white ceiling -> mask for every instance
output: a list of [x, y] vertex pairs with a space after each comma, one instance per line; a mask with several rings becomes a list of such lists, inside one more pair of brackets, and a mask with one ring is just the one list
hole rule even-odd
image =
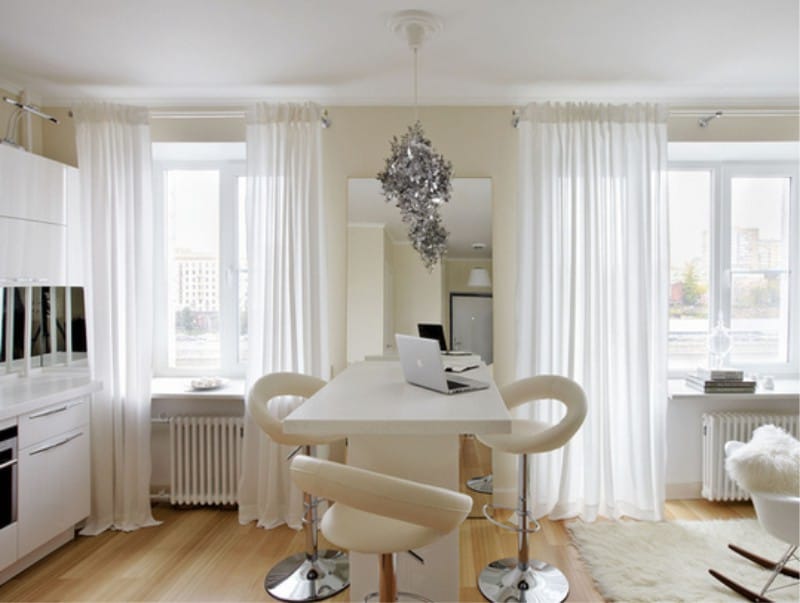
[[[447, 259], [457, 259], [492, 258], [492, 199], [491, 178], [453, 178], [451, 200], [441, 206], [442, 221], [449, 234], [447, 244]], [[379, 181], [374, 178], [348, 179], [348, 223], [352, 225], [372, 226], [377, 225], [385, 226], [392, 240], [397, 243], [408, 242], [407, 227], [402, 221], [399, 209], [394, 205], [385, 201]], [[486, 247], [476, 250], [471, 247], [473, 243], [483, 243]]]
[[541, 99], [660, 100], [677, 104], [706, 103], [796, 105], [798, 96], [798, 0], [427, 0], [0, 0], [0, 87], [29, 90], [42, 104], [59, 104], [86, 97], [167, 105], [210, 104], [229, 105], [251, 100], [310, 99], [326, 104], [408, 104], [412, 98], [412, 55], [405, 42], [387, 29], [387, 19], [397, 10], [424, 9], [444, 19], [444, 29], [420, 50], [420, 104], [517, 104]]

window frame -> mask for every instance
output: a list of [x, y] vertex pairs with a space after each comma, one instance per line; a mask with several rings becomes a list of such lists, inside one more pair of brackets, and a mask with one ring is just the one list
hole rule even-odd
[[[749, 373], [797, 378], [800, 367], [800, 208], [798, 202], [798, 185], [800, 181], [798, 165], [787, 161], [669, 161], [667, 171], [711, 171], [709, 253], [709, 304], [708, 333], [715, 326], [717, 317], [721, 314], [725, 325], [731, 325], [732, 258], [731, 253], [732, 229], [732, 182], [734, 178], [784, 177], [790, 180], [789, 191], [788, 308], [787, 361], [770, 363], [736, 363], [732, 365]], [[668, 375], [673, 378], [684, 376], [693, 369], [677, 368], [670, 364], [668, 355]]]
[[[238, 219], [239, 205], [238, 188], [239, 178], [246, 177], [246, 161], [227, 159], [179, 160], [170, 159], [153, 161], [154, 207], [154, 323], [153, 351], [154, 377], [188, 377], [212, 374], [233, 378], [244, 377], [247, 362], [239, 360], [239, 259], [238, 236], [246, 236], [246, 232], [238, 233]], [[219, 170], [219, 279], [220, 365], [216, 367], [169, 367], [169, 332], [167, 246], [167, 205], [165, 195], [165, 173], [171, 170]]]

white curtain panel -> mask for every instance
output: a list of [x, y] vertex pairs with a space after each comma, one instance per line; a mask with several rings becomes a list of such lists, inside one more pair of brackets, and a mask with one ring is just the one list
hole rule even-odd
[[[667, 109], [658, 105], [545, 104], [531, 104], [523, 110], [519, 126], [518, 253], [516, 312], [516, 378], [539, 374], [558, 374], [574, 379], [586, 390], [589, 412], [583, 427], [565, 448], [545, 455], [533, 455], [532, 487], [534, 514], [561, 518], [578, 516], [593, 521], [598, 515], [660, 520], [664, 501], [668, 271], [667, 168]], [[559, 403], [545, 401], [530, 411], [533, 419], [552, 420], [562, 417]]]
[[[247, 182], [246, 205], [248, 274], [248, 347], [247, 390], [262, 375], [278, 371], [292, 371], [328, 379], [329, 371], [325, 224], [321, 182], [321, 134], [320, 109], [314, 104], [262, 104], [250, 109], [247, 118]], [[302, 516], [302, 494], [290, 482], [286, 457], [292, 449], [272, 442], [247, 414], [245, 424], [243, 466], [239, 489], [239, 520], [243, 523], [256, 520], [259, 526], [270, 528], [285, 523], [299, 529]], [[295, 407], [299, 400], [282, 397], [273, 401], [269, 409], [282, 418]]]
[[155, 524], [150, 511], [149, 484], [151, 471], [150, 448], [150, 382], [152, 374], [152, 328], [153, 296], [151, 143], [147, 109], [101, 103], [87, 103], [74, 108], [77, 154], [84, 214], [88, 219], [87, 311], [89, 318], [90, 360], [94, 378], [102, 382], [102, 391], [94, 395], [91, 418], [92, 440], [92, 515], [83, 533], [98, 533], [110, 527], [126, 531]]

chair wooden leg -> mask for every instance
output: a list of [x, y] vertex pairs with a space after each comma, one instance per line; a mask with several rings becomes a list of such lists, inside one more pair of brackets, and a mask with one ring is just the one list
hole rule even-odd
[[[733, 544], [728, 544], [729, 548], [738, 554], [763, 567], [772, 571], [776, 566], [781, 565], [781, 562], [774, 562], [761, 557], [754, 554]], [[783, 565], [779, 568], [779, 572], [791, 578], [800, 579], [800, 572], [791, 568], [788, 568]], [[790, 557], [793, 551], [793, 550], [789, 554]]]
[[381, 554], [379, 561], [380, 565], [379, 572], [379, 593], [381, 602], [393, 602], [397, 601], [397, 580], [394, 559], [394, 554]]
[[735, 592], [755, 603], [773, 603], [770, 599], [751, 591], [743, 586], [734, 581], [722, 574], [712, 569], [707, 570], [712, 576]]

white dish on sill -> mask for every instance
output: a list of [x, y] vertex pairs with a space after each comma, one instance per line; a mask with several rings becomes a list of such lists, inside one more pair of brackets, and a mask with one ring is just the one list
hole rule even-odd
[[217, 389], [226, 384], [226, 380], [218, 377], [201, 377], [190, 380], [190, 384], [192, 391], [207, 391]]

